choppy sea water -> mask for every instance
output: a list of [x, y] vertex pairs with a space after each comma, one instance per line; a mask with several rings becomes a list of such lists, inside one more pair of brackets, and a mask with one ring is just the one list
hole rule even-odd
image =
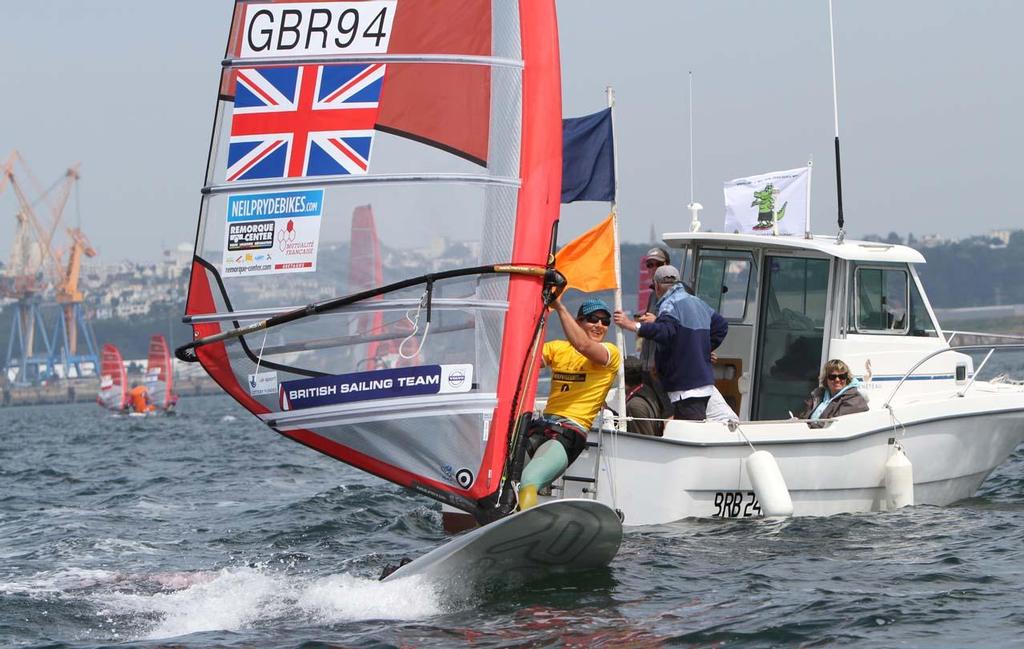
[[478, 593], [452, 601], [419, 581], [377, 582], [383, 566], [404, 556], [416, 556], [444, 541], [437, 504], [328, 459], [276, 435], [225, 397], [183, 398], [179, 416], [171, 418], [114, 418], [89, 405], [0, 409], [0, 646], [61, 647], [147, 647], [606, 646], [783, 647], [1008, 646], [1024, 644], [1024, 447], [988, 478], [976, 497], [949, 508], [918, 507], [890, 513], [769, 521], [690, 521], [627, 532], [619, 555], [607, 570], [552, 579], [513, 590]]

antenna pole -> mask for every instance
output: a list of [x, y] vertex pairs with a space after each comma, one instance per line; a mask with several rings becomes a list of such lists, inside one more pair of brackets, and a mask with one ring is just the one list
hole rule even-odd
[[693, 153], [694, 149], [693, 136], [693, 103], [692, 99], [693, 91], [693, 73], [689, 70], [688, 77], [688, 105], [689, 127], [690, 188], [690, 203], [693, 203], [694, 197], [694, 164]]
[[841, 243], [845, 237], [843, 209], [842, 202], [839, 126], [836, 75], [832, 0], [829, 0], [829, 22], [832, 70], [834, 112], [834, 128], [835, 136], [834, 141], [836, 165], [838, 215], [838, 224], [839, 232], [836, 240]]
[[[614, 196], [611, 207], [614, 243], [614, 267], [617, 286], [614, 293], [614, 310], [619, 311], [623, 310], [622, 296], [622, 278], [618, 220], [617, 201], [619, 177], [616, 139], [615, 134], [615, 102], [614, 89], [608, 85], [606, 92], [608, 106], [611, 112], [613, 153], [613, 165], [615, 178], [614, 191]], [[626, 396], [624, 372], [624, 362], [620, 362], [617, 375], [617, 392], [616, 407], [618, 415], [616, 428], [620, 431], [626, 431]], [[625, 360], [625, 340], [621, 327], [616, 327], [615, 341], [620, 351], [621, 359]]]
[[688, 104], [689, 106], [689, 145], [690, 167], [690, 202], [687, 207], [691, 213], [691, 232], [699, 232], [701, 227], [699, 219], [699, 212], [702, 208], [702, 204], [694, 202], [694, 158], [693, 154], [694, 150], [693, 133], [693, 74], [690, 70], [688, 74], [689, 80]]

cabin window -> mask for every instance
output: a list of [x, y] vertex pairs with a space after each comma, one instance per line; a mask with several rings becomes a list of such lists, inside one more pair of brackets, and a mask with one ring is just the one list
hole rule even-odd
[[703, 251], [699, 262], [695, 291], [698, 296], [728, 320], [743, 320], [746, 314], [753, 266], [753, 256], [749, 253], [710, 251]]
[[857, 331], [862, 332], [894, 334], [907, 334], [909, 327], [908, 307], [909, 303], [909, 276], [906, 270], [893, 268], [865, 267], [858, 267], [855, 276], [855, 284], [856, 306], [855, 311]]
[[926, 337], [937, 337], [938, 333], [915, 282], [910, 281], [910, 322], [908, 334], [911, 336]]

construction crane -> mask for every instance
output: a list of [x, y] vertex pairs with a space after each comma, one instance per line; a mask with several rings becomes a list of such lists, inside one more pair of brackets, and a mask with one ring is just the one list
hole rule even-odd
[[[16, 150], [7, 158], [0, 181], [0, 193], [10, 184], [19, 204], [13, 248], [4, 283], [0, 284], [0, 293], [16, 301], [5, 367], [9, 377], [12, 369], [17, 368], [17, 381], [22, 383], [51, 378], [57, 375], [69, 376], [72, 366], [79, 376], [83, 376], [83, 363], [90, 362], [97, 367], [95, 345], [81, 307], [82, 295], [77, 286], [82, 254], [93, 256], [95, 252], [80, 229], [68, 230], [71, 240], [71, 252], [66, 267], [61, 261], [54, 239], [70, 194], [79, 177], [77, 164], [72, 166], [45, 191], [40, 190], [25, 161]], [[57, 298], [57, 320], [52, 329], [46, 326], [42, 308], [43, 295], [52, 287]], [[38, 198], [31, 202], [18, 175], [26, 176], [37, 190]], [[50, 211], [50, 218], [45, 222], [36, 215], [35, 205], [43, 201]], [[80, 330], [86, 336], [87, 354], [78, 354], [78, 335]], [[37, 337], [41, 340], [46, 352], [36, 353]], [[58, 365], [63, 365], [63, 372], [57, 372]]]
[[78, 287], [82, 256], [94, 257], [96, 252], [82, 231], [78, 228], [69, 228], [67, 232], [72, 242], [69, 257], [65, 270], [56, 287], [56, 300], [61, 309], [64, 338], [67, 347], [69, 359], [78, 358], [78, 324], [84, 321], [84, 315], [82, 311], [83, 294]]

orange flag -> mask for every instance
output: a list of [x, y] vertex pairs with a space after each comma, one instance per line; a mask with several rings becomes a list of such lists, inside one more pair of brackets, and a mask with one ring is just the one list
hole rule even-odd
[[613, 216], [609, 215], [604, 221], [567, 244], [556, 255], [556, 268], [566, 277], [569, 287], [585, 292], [591, 292], [618, 288], [614, 263], [615, 245]]

